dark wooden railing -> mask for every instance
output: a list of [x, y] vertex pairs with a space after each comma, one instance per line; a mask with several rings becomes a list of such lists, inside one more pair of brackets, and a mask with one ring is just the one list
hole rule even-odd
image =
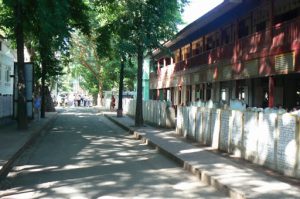
[[[263, 57], [280, 53], [289, 52], [298, 48], [300, 48], [300, 17], [295, 19], [275, 26], [271, 29], [269, 29], [255, 33], [240, 39], [234, 42], [235, 43], [228, 44], [209, 50], [197, 55], [195, 55], [185, 60], [175, 63], [175, 68], [174, 72], [185, 70], [192, 68], [199, 67], [202, 65], [212, 64], [220, 62], [222, 60], [229, 60], [233, 64], [239, 61], [245, 61], [261, 57]], [[160, 75], [158, 69], [157, 73], [158, 77]]]

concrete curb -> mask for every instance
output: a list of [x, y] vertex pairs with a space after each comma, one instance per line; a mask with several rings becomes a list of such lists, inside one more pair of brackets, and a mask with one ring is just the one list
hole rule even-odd
[[184, 168], [186, 170], [193, 174], [201, 181], [208, 185], [212, 186], [218, 190], [226, 194], [231, 198], [236, 199], [246, 199], [246, 198], [245, 194], [240, 191], [228, 186], [217, 179], [211, 174], [207, 171], [193, 165], [187, 161], [184, 160], [153, 142], [148, 138], [147, 138], [142, 135], [137, 131], [134, 129], [127, 126], [116, 120], [112, 117], [106, 114], [104, 114], [105, 117], [125, 130], [127, 130], [132, 134], [133, 134], [135, 138], [141, 140], [149, 146], [154, 148], [162, 154], [166, 156], [174, 161], [180, 166]]
[[0, 182], [5, 179], [13, 167], [13, 165], [18, 158], [24, 153], [26, 149], [30, 147], [37, 139], [38, 138], [47, 130], [56, 119], [58, 115], [58, 113], [57, 113], [49, 119], [46, 123], [40, 126], [32, 132], [30, 136], [20, 149], [18, 149], [16, 153], [4, 164], [0, 171]]

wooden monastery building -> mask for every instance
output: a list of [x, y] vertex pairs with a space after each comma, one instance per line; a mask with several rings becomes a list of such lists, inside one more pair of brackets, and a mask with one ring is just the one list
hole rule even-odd
[[172, 52], [168, 54], [158, 50], [153, 53], [150, 77], [150, 95], [151, 99], [171, 101], [173, 105], [187, 105], [197, 100], [206, 101], [211, 100], [216, 103], [224, 103], [229, 104], [231, 99], [243, 100], [250, 107], [270, 107], [281, 106], [288, 109], [300, 107], [300, 0], [225, 0], [224, 2], [180, 31], [174, 40], [168, 42], [164, 45]]

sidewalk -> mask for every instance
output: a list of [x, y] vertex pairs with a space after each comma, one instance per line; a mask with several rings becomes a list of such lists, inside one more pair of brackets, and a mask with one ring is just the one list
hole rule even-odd
[[28, 147], [33, 143], [38, 136], [42, 134], [45, 129], [51, 124], [51, 122], [55, 120], [57, 116], [57, 112], [53, 113], [46, 113], [46, 118], [42, 119], [38, 121], [32, 121], [29, 125], [28, 130], [24, 131], [18, 131], [16, 122], [0, 127], [0, 182], [6, 177], [13, 165], [15, 161], [24, 151]]
[[125, 116], [121, 118], [116, 117], [116, 112], [102, 112], [105, 116], [123, 128], [130, 131], [136, 138], [141, 139], [161, 152], [174, 160], [186, 169], [194, 174], [202, 181], [226, 193], [232, 198], [246, 198], [283, 199], [300, 198], [300, 181], [298, 180], [285, 180], [285, 176], [278, 177], [268, 174], [266, 169], [256, 167], [244, 161], [236, 161], [228, 157], [225, 157], [218, 153], [212, 152], [210, 147], [201, 147], [192, 143], [190, 143], [177, 136], [174, 130], [160, 129], [149, 126], [139, 128], [133, 127], [135, 121], [129, 117]]

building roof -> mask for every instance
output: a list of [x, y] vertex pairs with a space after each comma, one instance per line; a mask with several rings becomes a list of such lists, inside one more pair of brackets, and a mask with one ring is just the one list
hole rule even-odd
[[[236, 18], [245, 14], [245, 11], [251, 10], [259, 4], [259, 0], [224, 0], [224, 2], [219, 5], [187, 26], [178, 33], [176, 34], [175, 39], [170, 41], [166, 42], [164, 46], [172, 50], [179, 48], [197, 39], [206, 34], [211, 32], [224, 25], [231, 22]], [[161, 52], [160, 49], [156, 49], [153, 53], [153, 57], [160, 57]]]

